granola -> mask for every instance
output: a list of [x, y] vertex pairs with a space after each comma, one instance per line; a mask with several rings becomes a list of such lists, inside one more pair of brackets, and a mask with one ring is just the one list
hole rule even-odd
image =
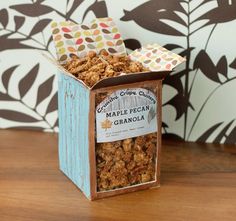
[[[156, 154], [156, 150], [157, 140], [156, 133], [130, 138], [120, 141], [101, 143], [95, 143], [96, 161], [97, 191], [105, 191], [129, 186], [137, 184], [149, 182], [155, 180]], [[102, 50], [99, 54], [91, 51], [84, 58], [73, 57], [63, 65], [64, 68], [87, 85], [91, 87], [102, 79], [110, 77], [118, 76], [124, 73], [128, 74], [129, 73], [143, 72], [148, 71], [141, 63], [133, 61], [127, 56], [118, 56], [110, 55], [106, 50]], [[103, 92], [96, 96], [95, 104], [96, 106], [106, 98], [110, 94]]]
[[96, 143], [96, 153], [97, 175], [97, 187], [98, 191], [103, 191], [115, 189], [137, 184], [144, 183], [155, 180], [155, 169], [156, 161], [155, 163], [156, 153], [156, 133], [150, 134], [133, 138], [129, 138], [124, 140], [106, 143]]
[[86, 57], [80, 58], [74, 56], [63, 65], [64, 68], [76, 77], [81, 80], [87, 85], [91, 87], [100, 80], [105, 78], [118, 76], [123, 73], [127, 74], [132, 73], [149, 71], [140, 63], [132, 60], [127, 56], [119, 56], [111, 55], [105, 50], [101, 50], [99, 54], [97, 54], [94, 52], [90, 51]]

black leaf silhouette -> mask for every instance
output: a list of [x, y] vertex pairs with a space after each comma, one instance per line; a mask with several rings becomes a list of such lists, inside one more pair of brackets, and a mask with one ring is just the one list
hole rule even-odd
[[234, 128], [231, 132], [226, 138], [225, 143], [229, 144], [234, 143], [235, 143], [236, 131], [236, 127], [234, 127]]
[[188, 56], [191, 52], [191, 51], [195, 49], [195, 47], [190, 47], [186, 49], [179, 53], [179, 56], [180, 54], [183, 58], [184, 57]]
[[165, 48], [169, 50], [173, 50], [178, 48], [182, 48], [182, 46], [175, 44], [167, 44], [163, 46]]
[[177, 94], [171, 99], [162, 106], [168, 105], [168, 104], [173, 106], [176, 110], [176, 116], [175, 120], [178, 120], [185, 112], [186, 114], [186, 112], [189, 106], [193, 111], [194, 109], [194, 108], [190, 102], [189, 101], [189, 97], [184, 95], [185, 94], [181, 94], [179, 93]]
[[[66, 19], [69, 20], [69, 19], [73, 13], [79, 6], [83, 1], [81, 0], [74, 0], [72, 5], [70, 9], [67, 13], [66, 15]], [[68, 1], [67, 4], [68, 6]]]
[[214, 142], [219, 143], [221, 142], [222, 138], [226, 137], [226, 133], [227, 131], [234, 121], [233, 119], [232, 121], [227, 124], [217, 136], [214, 140]]
[[35, 47], [23, 44], [23, 43], [20, 42], [26, 39], [24, 38], [19, 39], [17, 38], [18, 39], [11, 38], [13, 39], [8, 39], [8, 38], [12, 33], [8, 34], [2, 35], [1, 34], [0, 39], [1, 44], [0, 51], [8, 50], [9, 49], [33, 49], [31, 48], [35, 49]]
[[48, 6], [39, 4], [42, 2], [38, 1], [37, 1], [31, 4], [24, 4], [14, 5], [10, 6], [10, 8], [15, 10], [27, 16], [33, 17], [37, 17], [42, 15], [47, 14], [53, 11], [53, 8], [52, 8]]
[[0, 92], [0, 101], [16, 101], [16, 99], [15, 99], [9, 95], [10, 94]]
[[53, 128], [58, 127], [59, 126], [59, 122], [58, 117], [55, 123], [54, 122]]
[[160, 1], [153, 0], [146, 2], [131, 11], [129, 11], [124, 10], [125, 15], [120, 19], [123, 21], [128, 21], [132, 20], [142, 27], [148, 30], [159, 33], [164, 34], [179, 36], [184, 36], [184, 34], [183, 33], [168, 25], [161, 21], [161, 19], [170, 19], [173, 21], [178, 22], [183, 25], [186, 26], [185, 22], [173, 11], [179, 11], [183, 13], [185, 13], [185, 12], [181, 6], [178, 1]]
[[231, 68], [236, 69], [236, 57], [233, 62], [229, 65]]
[[48, 40], [46, 48], [48, 48], [50, 43], [53, 41], [52, 35]]
[[45, 128], [37, 126], [13, 126], [11, 127], [6, 128], [9, 129], [14, 129], [27, 130], [42, 131], [45, 129]]
[[0, 22], [5, 29], [8, 23], [9, 18], [8, 13], [9, 12], [5, 9], [1, 9], [3, 10], [0, 10]]
[[15, 70], [19, 65], [17, 65], [12, 67], [11, 67], [4, 71], [2, 75], [2, 81], [4, 88], [5, 86], [6, 91], [8, 91], [9, 81], [12, 75]]
[[43, 31], [46, 26], [53, 20], [50, 19], [43, 19], [38, 22], [36, 24], [32, 29], [29, 35], [31, 36]]
[[218, 123], [214, 125], [202, 134], [196, 141], [199, 142], [206, 142], [210, 135], [221, 125], [222, 125], [223, 122], [219, 122], [221, 123]]
[[96, 0], [90, 7], [88, 7], [83, 16], [82, 20], [84, 20], [87, 14], [91, 11], [94, 13], [97, 18], [106, 17], [108, 17], [108, 14], [106, 5], [105, 1], [100, 1]]
[[177, 134], [169, 133], [164, 133], [163, 135], [162, 133], [162, 138], [165, 139], [171, 140], [184, 141], [184, 139], [178, 135]]
[[183, 105], [180, 103], [183, 98], [184, 97], [180, 96], [184, 94], [184, 89], [182, 84], [181, 77], [185, 75], [187, 71], [185, 70], [182, 71], [176, 74], [174, 74], [167, 76], [163, 83], [169, 85], [174, 88], [178, 91], [177, 95], [170, 100], [170, 101], [163, 105], [171, 104], [176, 110], [177, 114], [176, 119], [178, 119], [184, 114], [187, 109], [188, 106], [186, 101], [185, 100], [185, 105]]
[[21, 98], [23, 98], [29, 89], [30, 89], [34, 82], [37, 76], [39, 68], [39, 64], [36, 64], [27, 74], [24, 78], [23, 77], [19, 83], [19, 90]]
[[208, 2], [211, 2], [213, 0], [203, 0], [202, 2], [193, 9], [193, 12], [195, 10], [204, 4]]
[[207, 51], [201, 50], [197, 56], [196, 56], [193, 67], [195, 69], [199, 68], [204, 75], [211, 80], [217, 82], [217, 83], [221, 83], [221, 82], [218, 76], [217, 69], [213, 62], [206, 52]]
[[17, 31], [21, 26], [22, 28], [23, 23], [24, 25], [25, 17], [21, 16], [14, 16], [15, 26], [15, 31]]
[[234, 20], [235, 18], [236, 20], [236, 3], [234, 0], [231, 5], [230, 3], [229, 5], [229, 1], [221, 0], [217, 0], [218, 4], [218, 7], [214, 8], [211, 10], [207, 12], [198, 18], [198, 20], [203, 19], [207, 19], [209, 20], [207, 24], [205, 25], [213, 24], [222, 23]]
[[182, 71], [175, 74], [168, 75], [164, 80], [163, 83], [168, 85], [174, 88], [178, 91], [179, 94], [183, 94], [184, 89], [183, 86], [181, 79], [181, 78], [187, 74], [188, 74], [186, 69]]
[[19, 122], [38, 122], [39, 120], [31, 116], [21, 112], [10, 110], [0, 110], [0, 117], [5, 119]]
[[227, 78], [228, 63], [227, 62], [226, 56], [222, 56], [218, 62], [216, 67], [217, 67], [218, 72], [223, 75]]
[[141, 44], [138, 40], [134, 39], [128, 39], [124, 40], [125, 47], [129, 49], [134, 50], [140, 48], [141, 48]]
[[42, 102], [45, 98], [49, 96], [52, 90], [52, 86], [53, 82], [55, 76], [53, 75], [40, 85], [38, 88], [37, 98], [35, 106], [36, 106]]
[[162, 122], [162, 128], [169, 128], [169, 126], [164, 122]]
[[46, 114], [47, 116], [47, 114], [52, 112], [56, 110], [57, 110], [58, 103], [57, 100], [57, 92], [56, 92], [51, 99], [49, 103], [47, 108], [45, 116]]

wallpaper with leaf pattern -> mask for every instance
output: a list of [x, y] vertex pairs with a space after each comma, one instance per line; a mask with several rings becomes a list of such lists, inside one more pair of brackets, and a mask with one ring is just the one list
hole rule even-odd
[[127, 48], [132, 49], [139, 48], [141, 44], [158, 43], [173, 51], [186, 57], [187, 62], [179, 67], [164, 81], [163, 92], [163, 136], [176, 139], [207, 142], [236, 143], [236, 15], [236, 0], [139, 0], [131, 1], [67, 0], [54, 1], [49, 0], [13, 0], [0, 2], [0, 128], [10, 128], [29, 129], [47, 131], [58, 131], [57, 108], [57, 87], [56, 70], [39, 52], [43, 52], [55, 58], [55, 51], [50, 32], [50, 21], [55, 20], [59, 21], [70, 20], [78, 23], [89, 22], [95, 17], [112, 17], [117, 24], [125, 41]]

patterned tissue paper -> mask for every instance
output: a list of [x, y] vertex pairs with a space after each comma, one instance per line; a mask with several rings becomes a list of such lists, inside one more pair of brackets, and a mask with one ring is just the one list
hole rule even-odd
[[83, 57], [90, 51], [94, 51], [98, 54], [100, 50], [105, 49], [111, 54], [116, 55], [126, 55], [126, 49], [120, 34], [114, 22], [111, 18], [98, 18], [93, 20], [90, 24], [77, 24], [70, 22], [54, 22], [51, 24], [54, 43], [55, 43], [57, 54], [58, 59], [60, 63], [64, 63], [68, 59], [75, 55], [79, 57]]
[[143, 64], [143, 66], [147, 68], [152, 71], [169, 71], [173, 70], [176, 66], [185, 61], [185, 58], [184, 58], [179, 55], [174, 53], [175, 52], [170, 51], [163, 47], [157, 44], [149, 44], [139, 49], [137, 49], [130, 53], [129, 56], [132, 60], [138, 61]]
[[[75, 55], [79, 57], [83, 57], [87, 55], [89, 51], [93, 51], [99, 53], [103, 49], [107, 50], [110, 54], [115, 55], [127, 55], [126, 49], [120, 33], [119, 32], [112, 18], [96, 18], [89, 24], [76, 24], [72, 22], [68, 21], [60, 22], [59, 23], [55, 22], [51, 23], [53, 38], [56, 48], [58, 60], [60, 64], [64, 63]], [[185, 59], [179, 55], [155, 43], [156, 44], [149, 44], [133, 51], [128, 55], [132, 60], [140, 62], [145, 67], [152, 71], [169, 71], [181, 63], [185, 61]]]

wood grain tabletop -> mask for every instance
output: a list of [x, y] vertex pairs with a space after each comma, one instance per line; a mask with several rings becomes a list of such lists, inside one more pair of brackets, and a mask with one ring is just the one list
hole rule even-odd
[[157, 188], [108, 198], [91, 202], [87, 200], [77, 187], [65, 176], [58, 170], [57, 134], [25, 131], [0, 130], [0, 221], [123, 221], [139, 221], [143, 220], [174, 221], [232, 221], [236, 221], [236, 146], [230, 145], [185, 143], [170, 141], [163, 141], [161, 161], [161, 188]]

